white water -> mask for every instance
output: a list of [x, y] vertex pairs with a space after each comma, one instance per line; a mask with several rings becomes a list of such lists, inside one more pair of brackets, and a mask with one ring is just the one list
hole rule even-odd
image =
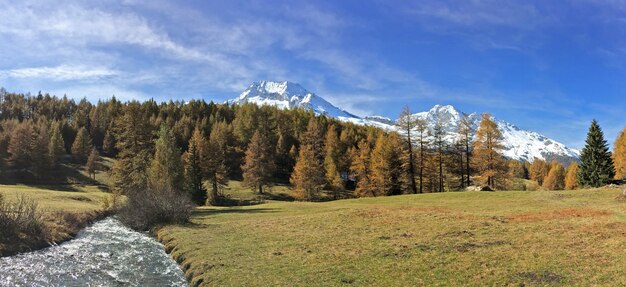
[[182, 272], [176, 263], [165, 252], [162, 245], [153, 238], [145, 234], [131, 230], [114, 218], [108, 218], [94, 224], [80, 232], [76, 238], [60, 245], [32, 252], [15, 255], [10, 257], [0, 258], [0, 286], [187, 286]]

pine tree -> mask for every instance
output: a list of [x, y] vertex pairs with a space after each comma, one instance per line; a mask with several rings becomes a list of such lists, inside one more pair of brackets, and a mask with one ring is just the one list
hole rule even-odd
[[183, 170], [181, 160], [181, 155], [178, 148], [177, 148], [175, 139], [171, 131], [166, 125], [162, 125], [159, 131], [157, 140], [155, 146], [155, 153], [148, 170], [148, 187], [154, 190], [161, 190], [180, 191], [183, 187]]
[[257, 130], [253, 135], [245, 153], [245, 162], [242, 168], [243, 171], [244, 185], [251, 188], [255, 191], [262, 194], [263, 192], [263, 187], [268, 185], [271, 183], [272, 177], [275, 167], [273, 160], [272, 150], [266, 136]]
[[549, 166], [544, 160], [538, 159], [536, 158], [531, 165], [529, 169], [529, 173], [530, 179], [536, 181], [539, 185], [543, 185], [544, 178], [546, 177], [549, 171]]
[[49, 143], [48, 144], [48, 157], [51, 164], [53, 166], [57, 164], [59, 160], [59, 158], [66, 154], [65, 148], [65, 144], [61, 134], [60, 127], [59, 123], [53, 121], [52, 125]]
[[398, 120], [396, 124], [400, 130], [404, 140], [404, 144], [406, 147], [406, 152], [407, 156], [405, 156], [406, 166], [408, 180], [411, 193], [416, 194], [418, 190], [417, 189], [417, 185], [415, 179], [416, 175], [415, 168], [415, 159], [413, 139], [413, 131], [417, 125], [415, 117], [412, 114], [408, 106], [405, 106], [402, 111]]
[[578, 189], [577, 177], [578, 171], [578, 165], [575, 161], [568, 166], [568, 167], [566, 171], [565, 184], [564, 188], [568, 190]]
[[325, 139], [325, 151], [324, 164], [326, 183], [327, 189], [334, 192], [335, 198], [338, 198], [338, 193], [344, 190], [344, 186], [343, 181], [339, 172], [338, 162], [340, 157], [339, 150], [339, 139], [334, 125], [331, 125], [327, 131]]
[[355, 152], [352, 155], [353, 158], [351, 167], [350, 169], [356, 179], [356, 187], [355, 192], [359, 197], [370, 196], [376, 196], [374, 189], [370, 180], [371, 150], [369, 143], [365, 140], [358, 143], [358, 149], [353, 151]]
[[189, 147], [184, 157], [186, 186], [187, 190], [190, 194], [193, 202], [198, 205], [205, 205], [207, 198], [207, 192], [203, 184], [203, 173], [201, 168], [200, 145], [203, 140], [200, 130], [196, 128], [189, 142]]
[[562, 165], [558, 162], [554, 162], [550, 165], [550, 169], [543, 183], [543, 187], [549, 190], [562, 190], [565, 186], [565, 171]]
[[100, 161], [100, 156], [96, 148], [92, 148], [92, 149], [87, 161], [86, 166], [89, 176], [95, 180], [96, 172], [98, 170], [98, 166]]
[[81, 127], [72, 145], [72, 155], [81, 163], [85, 163], [93, 146], [91, 138], [88, 133], [87, 129], [85, 127]]
[[310, 201], [318, 197], [325, 183], [324, 171], [317, 158], [316, 158], [313, 146], [309, 145], [305, 145], [300, 148], [299, 154], [290, 181], [293, 186], [297, 198]]
[[615, 167], [615, 179], [626, 179], [626, 126], [619, 135], [616, 140], [613, 147], [613, 159]]
[[501, 180], [506, 178], [506, 164], [501, 154], [500, 153], [503, 148], [501, 142], [502, 136], [496, 124], [488, 113], [484, 113], [476, 135], [476, 139], [473, 146], [473, 154], [472, 161], [476, 169], [480, 174], [481, 177], [489, 187], [494, 188], [503, 181]]
[[593, 120], [588, 132], [585, 147], [582, 149], [580, 158], [581, 162], [579, 168], [578, 177], [578, 182], [580, 186], [585, 186], [598, 187], [609, 183], [615, 177], [615, 172], [612, 158], [602, 131], [596, 120]]

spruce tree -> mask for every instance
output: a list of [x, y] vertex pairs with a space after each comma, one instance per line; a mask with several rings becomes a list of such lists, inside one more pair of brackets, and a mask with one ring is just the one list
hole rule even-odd
[[615, 177], [615, 172], [612, 158], [608, 146], [601, 129], [596, 120], [594, 119], [591, 124], [587, 136], [585, 147], [582, 149], [580, 159], [581, 161], [577, 178], [580, 186], [598, 187], [609, 183]]
[[181, 160], [181, 155], [177, 146], [173, 135], [169, 128], [165, 125], [163, 125], [159, 131], [158, 136], [155, 146], [155, 153], [148, 170], [148, 187], [155, 190], [180, 191], [183, 187], [183, 170]]
[[93, 146], [91, 138], [86, 128], [82, 127], [79, 131], [72, 145], [72, 154], [75, 158], [77, 160], [81, 163], [85, 163]]
[[615, 179], [626, 179], [626, 126], [621, 132], [617, 138], [614, 144], [613, 149], [613, 159], [615, 167]]

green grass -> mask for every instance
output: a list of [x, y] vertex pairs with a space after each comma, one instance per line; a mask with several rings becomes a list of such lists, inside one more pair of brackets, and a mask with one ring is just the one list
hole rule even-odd
[[197, 209], [190, 225], [165, 227], [158, 236], [181, 265], [192, 283], [215, 286], [505, 286], [601, 285], [620, 286], [626, 285], [624, 270], [626, 263], [626, 201], [615, 199], [621, 192], [618, 188], [576, 191], [466, 192], [355, 199], [320, 203], [270, 201], [254, 206], [223, 208], [206, 207]]
[[0, 185], [0, 192], [10, 200], [19, 195], [24, 195], [37, 201], [39, 207], [45, 212], [47, 211], [54, 212], [58, 211], [69, 212], [85, 212], [94, 211], [102, 207], [102, 200], [109, 195], [96, 186], [63, 185], [43, 186], [9, 185]]

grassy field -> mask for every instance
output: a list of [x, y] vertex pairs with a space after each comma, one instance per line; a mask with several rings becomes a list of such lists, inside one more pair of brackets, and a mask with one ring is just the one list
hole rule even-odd
[[260, 205], [224, 208], [198, 208], [190, 225], [166, 227], [159, 232], [159, 237], [183, 267], [193, 285], [232, 286], [514, 286], [592, 285], [626, 286], [626, 201], [619, 198], [621, 189], [606, 189], [550, 192], [546, 191], [502, 192], [465, 192], [356, 199], [317, 203], [266, 201]]
[[98, 186], [66, 185], [34, 186], [20, 185], [0, 185], [0, 193], [10, 200], [20, 195], [24, 195], [37, 201], [38, 205], [43, 212], [55, 212], [59, 211], [68, 212], [85, 212], [94, 211], [102, 207], [102, 200], [109, 195], [102, 191]]

